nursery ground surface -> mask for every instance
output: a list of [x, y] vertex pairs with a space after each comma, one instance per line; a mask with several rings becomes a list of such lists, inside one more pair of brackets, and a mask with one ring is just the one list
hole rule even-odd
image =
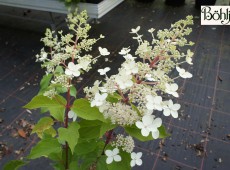
[[[209, 170], [213, 169], [228, 170], [230, 166], [230, 160], [229, 156], [230, 150], [230, 72], [230, 30], [229, 26], [204, 26], [200, 25], [200, 12], [194, 8], [194, 1], [188, 0], [184, 6], [176, 7], [166, 6], [163, 1], [159, 0], [146, 4], [129, 0], [126, 0], [98, 21], [98, 23], [93, 23], [90, 35], [94, 37], [104, 34], [106, 38], [100, 41], [97, 45], [108, 48], [112, 55], [108, 59], [108, 63], [101, 59], [97, 64], [95, 69], [82, 77], [76, 84], [79, 96], [83, 96], [82, 87], [86, 85], [91, 85], [99, 76], [97, 69], [108, 66], [115, 70], [119, 67], [123, 59], [118, 53], [122, 47], [130, 46], [133, 50], [137, 45], [129, 33], [131, 28], [135, 28], [140, 24], [143, 33], [152, 27], [156, 29], [168, 28], [170, 24], [189, 15], [194, 15], [194, 20], [193, 31], [187, 39], [196, 42], [191, 51], [195, 52], [193, 65], [187, 68], [193, 75], [192, 79], [184, 79], [177, 82], [180, 84], [180, 96], [177, 101], [182, 105], [178, 119], [168, 117], [164, 120], [164, 124], [172, 135], [164, 140], [157, 140], [150, 142], [141, 143], [136, 141], [136, 151], [140, 151], [144, 153], [142, 166], [133, 168], [137, 170]], [[35, 62], [35, 55], [39, 52], [42, 47], [40, 40], [41, 37], [51, 19], [48, 13], [23, 9], [17, 9], [0, 6], [0, 102], [0, 170], [7, 161], [27, 155], [30, 149], [38, 140], [36, 136], [29, 134], [33, 125], [41, 116], [38, 111], [29, 111], [22, 108], [38, 92], [40, 79], [44, 73], [40, 68], [39, 64]], [[51, 170], [50, 162], [45, 159], [39, 159], [20, 169], [29, 170]], [[66, 28], [62, 22], [65, 16], [57, 14], [53, 14], [55, 23], [62, 23], [61, 27]], [[91, 52], [96, 55], [98, 52], [96, 48]], [[38, 22], [33, 19], [38, 19], [45, 22]], [[18, 19], [18, 15], [25, 19]]]

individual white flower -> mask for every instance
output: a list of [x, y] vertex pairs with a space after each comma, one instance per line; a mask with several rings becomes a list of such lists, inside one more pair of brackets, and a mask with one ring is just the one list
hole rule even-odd
[[107, 164], [111, 164], [113, 161], [118, 162], [122, 161], [121, 160], [121, 156], [117, 154], [119, 153], [119, 152], [118, 148], [114, 148], [113, 150], [106, 150], [105, 153], [107, 157], [106, 162]]
[[161, 96], [157, 96], [147, 95], [146, 98], [147, 101], [146, 106], [148, 110], [155, 110], [162, 111], [163, 107], [162, 109], [162, 98]]
[[105, 75], [106, 73], [107, 72], [111, 69], [108, 67], [103, 68], [105, 69], [98, 69], [98, 71], [100, 74], [101, 75]]
[[138, 40], [139, 38], [140, 40], [143, 35], [138, 35], [137, 37], [133, 37], [133, 39], [137, 39]]
[[99, 51], [102, 56], [106, 56], [110, 54], [110, 52], [105, 48], [99, 47]]
[[179, 73], [180, 77], [185, 78], [191, 78], [192, 76], [192, 74], [186, 71], [184, 71], [186, 70], [177, 66], [176, 68]]
[[129, 75], [133, 73], [134, 74], [138, 73], [138, 68], [136, 62], [132, 60], [128, 61], [125, 61], [127, 62], [123, 63], [122, 67], [123, 67], [126, 73], [126, 75]]
[[135, 33], [135, 34], [140, 30], [140, 26], [138, 26], [138, 27], [134, 29], [135, 28], [132, 28], [130, 33]]
[[155, 29], [153, 28], [152, 28], [147, 31], [151, 33], [155, 31]]
[[174, 96], [175, 97], [179, 97], [178, 93], [176, 92], [178, 89], [178, 85], [176, 83], [170, 84], [166, 83], [165, 86], [166, 87], [165, 92]]
[[171, 114], [174, 118], [178, 118], [178, 110], [180, 109], [181, 105], [179, 104], [173, 104], [173, 101], [171, 100], [167, 101], [165, 101], [165, 104], [163, 113], [165, 116], [169, 116]]
[[127, 60], [133, 60], [138, 57], [134, 57], [130, 54], [125, 55], [123, 57]]
[[76, 66], [73, 62], [69, 62], [68, 65], [68, 66], [65, 71], [65, 73], [66, 75], [78, 77], [80, 75], [80, 71], [79, 71], [81, 67], [82, 66], [80, 66], [76, 64]]
[[83, 70], [87, 70], [89, 65], [91, 61], [92, 60], [88, 60], [84, 59], [85, 60], [80, 60], [78, 64]]
[[130, 49], [128, 48], [122, 48], [122, 50], [118, 53], [121, 55], [127, 55], [130, 51]]
[[77, 117], [77, 114], [71, 110], [68, 112], [68, 118], [73, 119], [73, 121], [76, 121]]
[[95, 95], [95, 97], [93, 101], [91, 103], [91, 107], [98, 106], [104, 105], [103, 104], [105, 101], [108, 95], [109, 94], [105, 93], [101, 94], [97, 92]]
[[148, 81], [156, 81], [154, 78], [153, 79], [151, 74], [146, 74], [145, 77]]
[[142, 153], [143, 152], [137, 152], [139, 153], [132, 152], [131, 155], [131, 159], [132, 159], [130, 163], [131, 167], [135, 167], [133, 166], [137, 165], [139, 166], [142, 165], [142, 159], [141, 161]]
[[[153, 115], [146, 115], [142, 117], [142, 121], [138, 121], [137, 120], [136, 125], [140, 130], [141, 128], [141, 134], [144, 136], [148, 136], [150, 132], [154, 132], [154, 135], [157, 130], [158, 132], [158, 129], [157, 128], [161, 126], [162, 122], [161, 118], [159, 118], [153, 119], [156, 117]], [[154, 136], [154, 140], [155, 139], [158, 137]]]
[[193, 65], [192, 60], [192, 58], [188, 56], [186, 56], [186, 62], [191, 65]]
[[105, 38], [105, 36], [101, 34], [100, 33], [100, 38]]
[[131, 87], [133, 85], [132, 76], [133, 75], [128, 75], [123, 71], [121, 71], [120, 74], [115, 77], [115, 81], [118, 85], [120, 89], [123, 89]]
[[39, 59], [39, 61], [43, 61], [47, 59], [48, 54], [45, 52], [44, 51]]

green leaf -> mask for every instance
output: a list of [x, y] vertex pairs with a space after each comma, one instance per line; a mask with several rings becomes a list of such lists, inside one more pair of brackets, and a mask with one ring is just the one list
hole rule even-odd
[[106, 162], [106, 156], [104, 155], [103, 155], [98, 159], [97, 163], [96, 168], [98, 170], [108, 170]]
[[79, 122], [80, 126], [79, 132], [81, 140], [82, 139], [88, 139], [86, 140], [98, 138], [100, 137], [100, 134], [102, 122], [95, 120], [96, 121], [82, 120]]
[[131, 170], [130, 161], [131, 163], [131, 158], [130, 153], [125, 152], [121, 150], [120, 151], [119, 155], [121, 156], [121, 160], [122, 161], [118, 162], [113, 161], [111, 164], [107, 164], [107, 166], [108, 170]]
[[84, 160], [80, 167], [80, 170], [88, 170], [91, 165], [96, 162], [97, 156], [96, 156], [97, 154], [97, 150], [94, 151], [89, 153], [84, 156], [83, 159]]
[[102, 123], [100, 131], [100, 137], [102, 137], [105, 133], [106, 132], [110, 130], [115, 128], [116, 126], [116, 125], [109, 123]]
[[129, 127], [125, 127], [125, 131], [130, 135], [133, 137], [134, 137], [143, 142], [145, 141], [149, 141], [154, 139], [153, 138], [150, 132], [149, 136], [146, 137], [141, 134], [141, 129], [139, 129], [134, 125], [133, 125]]
[[43, 133], [47, 135], [49, 135], [53, 137], [55, 137], [57, 133], [56, 134], [56, 130], [52, 127], [50, 127], [50, 128], [44, 131]]
[[116, 103], [123, 98], [119, 95], [120, 94], [114, 93], [112, 94], [108, 94], [107, 98], [105, 99], [109, 102], [112, 103]]
[[28, 157], [28, 159], [35, 159], [43, 156], [48, 157], [48, 155], [52, 153], [56, 153], [61, 151], [61, 146], [58, 141], [57, 138], [54, 138], [50, 136], [46, 135], [42, 140], [41, 138], [41, 142], [40, 140], [35, 147], [33, 147]]
[[139, 110], [134, 104], [130, 103], [133, 110], [134, 110], [138, 113], [139, 117], [141, 114]]
[[170, 134], [168, 134], [164, 126], [163, 125], [158, 128], [159, 132], [160, 133], [159, 138], [165, 138], [170, 136]]
[[49, 86], [51, 80], [53, 76], [53, 74], [47, 74], [49, 75], [44, 75], [40, 83], [40, 90], [38, 94], [40, 94], [44, 93]]
[[48, 117], [43, 117], [43, 119], [42, 117], [34, 127], [32, 131], [32, 133], [37, 133], [37, 135], [41, 138], [42, 138], [43, 132], [46, 130], [51, 128], [51, 127], [54, 123], [52, 118]]
[[59, 73], [60, 74], [64, 73], [64, 71], [62, 67], [63, 66], [57, 66], [55, 70], [55, 73], [58, 74]]
[[75, 151], [76, 155], [83, 155], [91, 152], [95, 150], [97, 146], [98, 142], [95, 140], [86, 140], [83, 142], [78, 143], [76, 147], [75, 146]]
[[52, 87], [55, 87], [58, 94], [66, 93], [68, 90], [65, 86], [64, 88], [61, 84], [55, 84], [57, 85], [52, 85]]
[[56, 96], [52, 99], [49, 98], [45, 96], [41, 95], [38, 95], [34, 97], [28, 104], [23, 107], [29, 109], [44, 108], [42, 107], [51, 108], [65, 108], [66, 102], [66, 101], [63, 97], [58, 95]]
[[3, 170], [16, 170], [22, 166], [26, 165], [28, 162], [25, 162], [21, 160], [11, 160], [11, 161], [5, 164], [3, 168]]
[[76, 98], [77, 92], [76, 88], [73, 86], [71, 86], [70, 89], [70, 95]]
[[65, 108], [61, 108], [51, 107], [49, 108], [50, 114], [50, 115], [54, 117], [55, 119], [61, 122], [64, 122]]
[[79, 164], [78, 166], [78, 160], [72, 160], [69, 165], [69, 170], [79, 170], [79, 166], [78, 168]]
[[90, 106], [90, 102], [88, 100], [84, 99], [79, 99], [75, 100], [71, 109], [72, 110], [80, 117], [87, 120], [99, 120], [105, 122], [107, 121], [104, 118], [104, 117], [102, 113], [101, 114], [97, 107], [92, 107]]
[[79, 132], [78, 131], [80, 127], [78, 123], [77, 122], [73, 122], [69, 124], [68, 128], [59, 128], [58, 130], [59, 136], [59, 140], [63, 141], [67, 141], [67, 143], [68, 143], [72, 153], [74, 152], [74, 149], [78, 142], [79, 134]]

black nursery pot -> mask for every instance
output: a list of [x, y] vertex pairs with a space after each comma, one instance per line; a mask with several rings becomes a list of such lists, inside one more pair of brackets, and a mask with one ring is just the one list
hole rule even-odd
[[202, 5], [204, 6], [207, 5], [215, 5], [216, 0], [196, 0], [195, 3], [195, 8], [200, 10]]
[[181, 6], [185, 4], [185, 0], [166, 0], [165, 3], [166, 5], [175, 6]]
[[97, 4], [103, 1], [104, 0], [85, 0], [85, 2], [90, 3]]

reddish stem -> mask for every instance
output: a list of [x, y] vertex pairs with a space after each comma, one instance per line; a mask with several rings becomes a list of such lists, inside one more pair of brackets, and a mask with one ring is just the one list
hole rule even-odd
[[152, 68], [156, 66], [155, 64], [159, 61], [160, 57], [158, 56], [157, 55], [151, 63], [150, 64], [151, 69]]
[[[68, 128], [68, 113], [70, 110], [70, 88], [68, 88], [66, 99], [67, 99], [65, 114], [64, 127], [67, 128]], [[67, 170], [69, 169], [68, 158], [68, 151], [69, 147], [67, 142], [65, 142], [65, 148], [66, 156], [65, 165], [65, 169]]]
[[113, 133], [113, 129], [111, 130], [109, 130], [109, 131], [105, 133], [106, 139], [104, 147], [101, 155], [104, 155], [104, 151], [109, 142], [111, 141]]

